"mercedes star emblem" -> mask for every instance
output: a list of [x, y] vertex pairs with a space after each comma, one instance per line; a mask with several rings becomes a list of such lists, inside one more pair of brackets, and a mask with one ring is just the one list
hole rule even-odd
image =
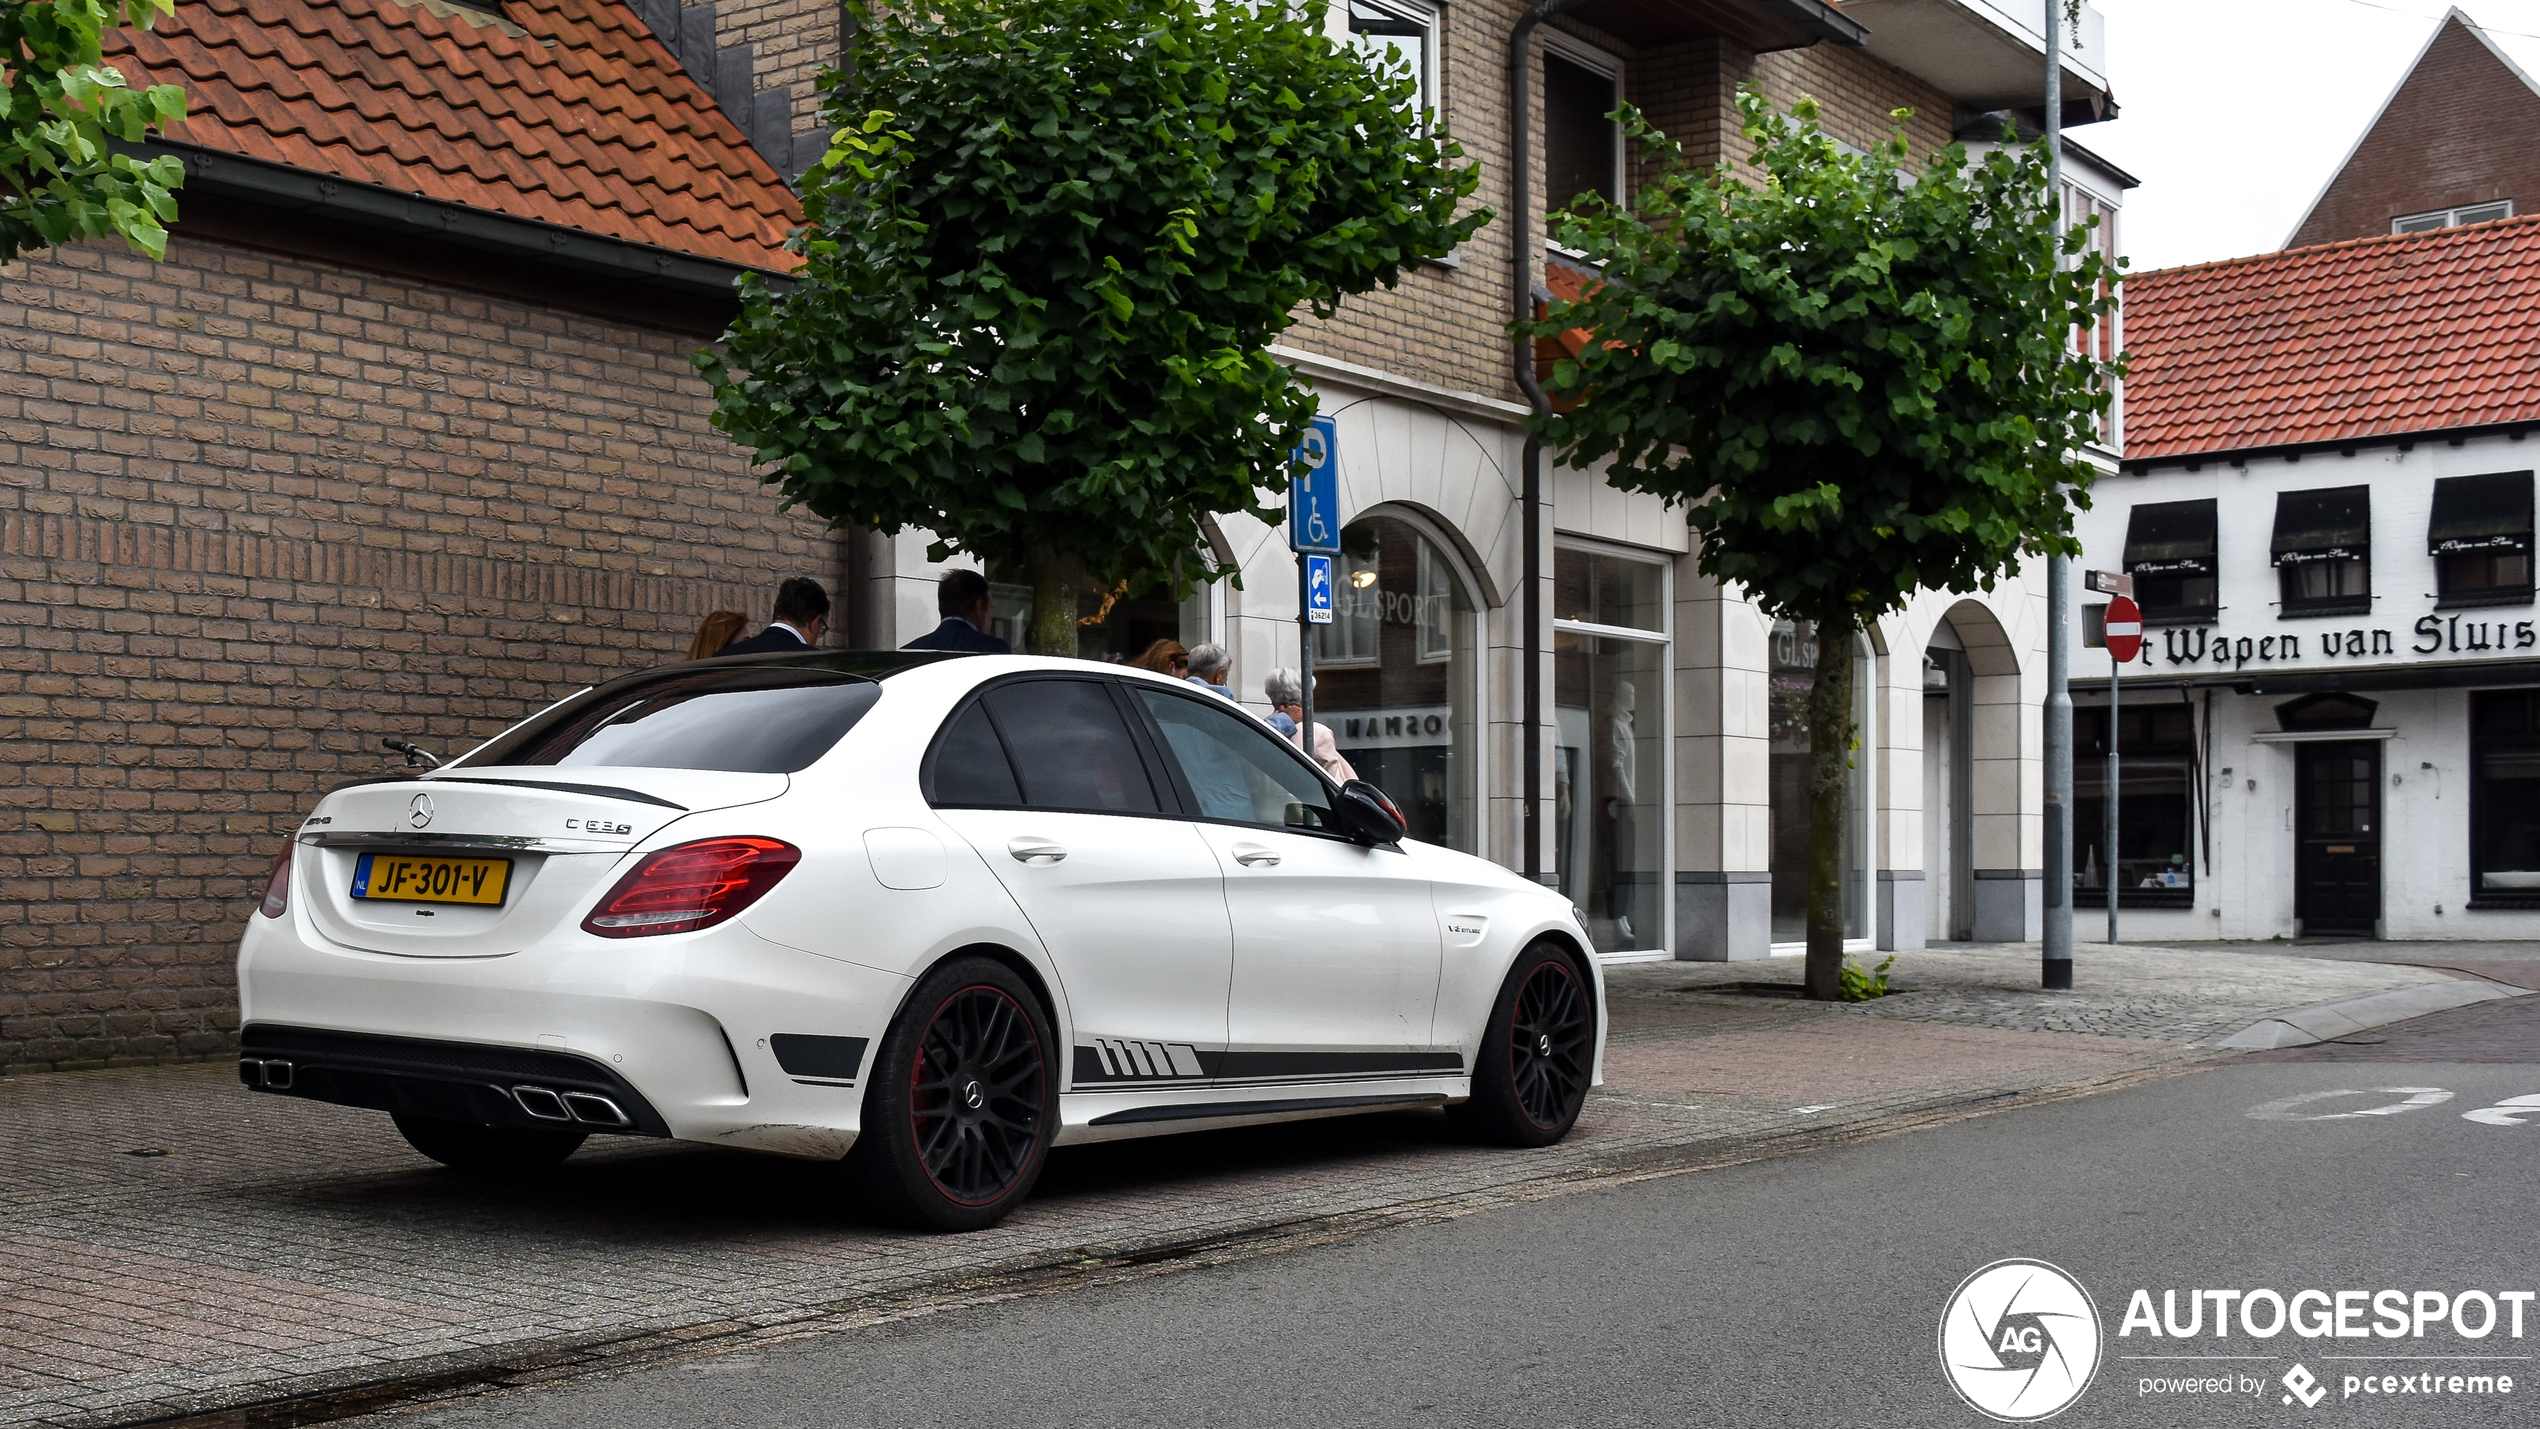
[[427, 794], [418, 793], [411, 801], [408, 821], [413, 828], [420, 830], [428, 827], [432, 821], [434, 813], [432, 802]]

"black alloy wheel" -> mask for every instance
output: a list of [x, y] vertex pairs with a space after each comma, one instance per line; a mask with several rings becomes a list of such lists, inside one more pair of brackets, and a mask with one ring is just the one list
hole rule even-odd
[[884, 1040], [865, 1106], [863, 1129], [849, 1161], [890, 1218], [928, 1230], [972, 1230], [991, 1226], [1027, 1196], [1046, 1158], [1058, 1115], [1050, 1049], [1054, 1038], [1033, 994], [1010, 969], [991, 960], [972, 958], [941, 966], [922, 979]]
[[1039, 1142], [1046, 1068], [1042, 1045], [1023, 1006], [1006, 991], [986, 984], [961, 989], [937, 1009], [920, 1041], [908, 1099], [912, 1128], [926, 1171], [945, 1195], [965, 1205], [986, 1205], [1004, 1195], [1031, 1160]]
[[1538, 942], [1518, 957], [1497, 999], [1476, 1060], [1470, 1100], [1449, 1109], [1450, 1118], [1469, 1136], [1502, 1144], [1533, 1147], [1548, 1145], [1565, 1137], [1579, 1115], [1592, 1074], [1595, 1013], [1585, 981], [1573, 961], [1556, 945]]

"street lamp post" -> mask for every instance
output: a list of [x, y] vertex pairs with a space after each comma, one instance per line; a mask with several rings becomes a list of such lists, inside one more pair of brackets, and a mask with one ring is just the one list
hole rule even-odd
[[[2047, 562], [2048, 614], [2047, 698], [2044, 713], [2044, 830], [2042, 986], [2050, 990], [2070, 990], [2073, 985], [2071, 818], [2073, 785], [2072, 710], [2069, 688], [2070, 563], [2066, 555], [2052, 554]], [[2065, 0], [2044, 0], [2045, 77], [2044, 138], [2048, 154], [2049, 196], [2060, 234], [2062, 209], [2060, 24]]]

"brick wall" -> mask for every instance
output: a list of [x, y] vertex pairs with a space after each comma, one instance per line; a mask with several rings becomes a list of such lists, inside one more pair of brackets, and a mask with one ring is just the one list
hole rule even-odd
[[687, 362], [696, 340], [436, 285], [179, 236], [160, 265], [91, 245], [0, 271], [0, 1064], [27, 1067], [216, 1052], [236, 1025], [231, 956], [279, 840], [327, 787], [389, 768], [376, 740], [395, 731], [447, 752], [595, 679], [677, 657], [705, 611], [730, 606], [761, 620], [775, 580], [798, 571], [837, 584], [837, 548], [814, 523], [780, 517], [733, 447], [706, 425], [706, 393]]
[[2503, 199], [2513, 199], [2518, 215], [2540, 210], [2540, 153], [2528, 139], [2540, 126], [2540, 97], [2462, 23], [2447, 19], [2427, 51], [2287, 243], [2294, 247], [2388, 234], [2395, 217]]

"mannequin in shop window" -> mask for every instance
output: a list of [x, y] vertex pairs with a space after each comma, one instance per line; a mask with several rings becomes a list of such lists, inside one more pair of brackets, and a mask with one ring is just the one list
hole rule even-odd
[[1631, 890], [1625, 886], [1626, 871], [1633, 867], [1634, 807], [1636, 800], [1636, 687], [1629, 681], [1616, 682], [1608, 727], [1607, 772], [1609, 793], [1603, 809], [1611, 827], [1608, 840], [1608, 906], [1614, 913], [1617, 936], [1627, 946], [1633, 935], [1629, 919], [1621, 910], [1631, 906]]

